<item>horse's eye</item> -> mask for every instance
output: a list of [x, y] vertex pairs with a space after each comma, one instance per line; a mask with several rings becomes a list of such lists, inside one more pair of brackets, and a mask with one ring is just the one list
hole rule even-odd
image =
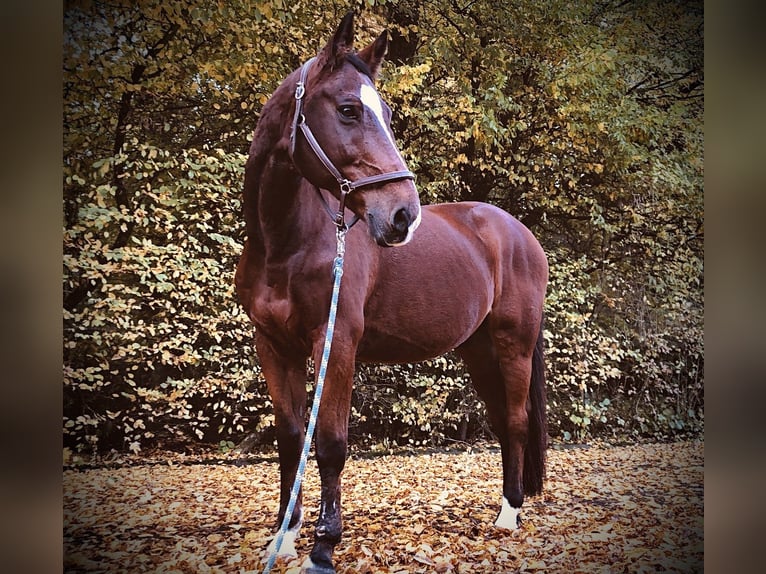
[[353, 120], [358, 119], [359, 115], [357, 110], [354, 106], [350, 105], [342, 105], [338, 107], [338, 111], [341, 116], [346, 119]]

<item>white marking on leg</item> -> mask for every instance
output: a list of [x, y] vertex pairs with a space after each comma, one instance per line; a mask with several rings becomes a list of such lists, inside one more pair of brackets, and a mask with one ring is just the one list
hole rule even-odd
[[[301, 525], [301, 521], [298, 524], [284, 534], [281, 545], [279, 550], [278, 557], [291, 559], [293, 558], [297, 558], [298, 554], [296, 549], [295, 542], [298, 537]], [[267, 552], [267, 556], [269, 556], [275, 551], [276, 543], [276, 536], [268, 546]]]
[[503, 495], [502, 503], [502, 507], [499, 515], [495, 523], [496, 527], [510, 530], [514, 530], [518, 529], [518, 517], [520, 513], [520, 508], [515, 508], [510, 505], [505, 497]]

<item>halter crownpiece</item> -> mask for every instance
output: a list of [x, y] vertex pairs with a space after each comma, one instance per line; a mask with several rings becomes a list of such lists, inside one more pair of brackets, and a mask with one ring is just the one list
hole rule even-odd
[[350, 225], [345, 224], [344, 214], [346, 197], [353, 191], [363, 187], [405, 179], [415, 179], [415, 175], [410, 170], [404, 170], [389, 172], [363, 177], [354, 181], [345, 178], [335, 166], [323, 150], [309, 127], [303, 114], [303, 104], [306, 91], [306, 82], [309, 71], [316, 58], [312, 56], [302, 67], [294, 95], [296, 102], [290, 137], [290, 156], [294, 159], [298, 128], [302, 133], [317, 157], [336, 180], [340, 191], [340, 206], [337, 214], [333, 214], [331, 209], [325, 203], [325, 207], [338, 227], [348, 228], [359, 220], [357, 215]]

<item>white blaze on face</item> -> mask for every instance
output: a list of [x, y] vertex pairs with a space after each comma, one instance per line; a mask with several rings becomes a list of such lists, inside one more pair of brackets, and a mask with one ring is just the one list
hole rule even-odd
[[[386, 122], [380, 97], [378, 93], [367, 76], [362, 75], [362, 82], [360, 86], [359, 98], [365, 107], [377, 120], [379, 127], [385, 134], [392, 148], [397, 155], [401, 163], [403, 169], [406, 169], [404, 160], [399, 151], [394, 141]], [[410, 241], [414, 232], [421, 223], [422, 213], [419, 206], [417, 218], [410, 224], [407, 235], [403, 241], [391, 246], [400, 246], [404, 245]]]
[[514, 530], [518, 529], [518, 517], [520, 513], [520, 508], [512, 508], [504, 496], [503, 495], [502, 504], [502, 509], [494, 525], [499, 528], [503, 528], [509, 530]]
[[391, 146], [396, 152], [404, 167], [404, 161], [394, 141], [391, 133], [386, 124], [381, 101], [378, 93], [368, 78], [364, 75], [360, 90], [359, 97], [364, 106], [370, 111], [377, 120], [380, 127], [383, 131], [388, 139]]

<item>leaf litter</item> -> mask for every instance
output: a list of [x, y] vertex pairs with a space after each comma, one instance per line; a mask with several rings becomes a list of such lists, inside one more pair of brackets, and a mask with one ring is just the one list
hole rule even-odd
[[[679, 443], [612, 447], [551, 448], [548, 452], [548, 472], [543, 494], [524, 501], [521, 529], [511, 532], [492, 527], [500, 507], [502, 483], [499, 448], [484, 445], [463, 450], [349, 457], [343, 476], [344, 534], [333, 555], [338, 574], [561, 572], [580, 573], [703, 572], [704, 444], [700, 441]], [[64, 471], [64, 571], [68, 573], [92, 572], [243, 573], [262, 571], [266, 547], [274, 533], [278, 500], [278, 466], [275, 458], [265, 460], [242, 457], [187, 456], [167, 453], [116, 465], [87, 468], [67, 467]], [[273, 572], [296, 574], [310, 550], [319, 497], [319, 477], [313, 459], [307, 468], [304, 486], [305, 524], [296, 545], [300, 558], [278, 562]]]

